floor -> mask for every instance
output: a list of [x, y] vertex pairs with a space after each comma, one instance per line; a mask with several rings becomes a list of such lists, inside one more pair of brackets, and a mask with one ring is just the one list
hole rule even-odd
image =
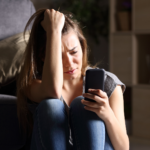
[[145, 140], [132, 137], [129, 137], [130, 141], [130, 150], [150, 150], [150, 140]]

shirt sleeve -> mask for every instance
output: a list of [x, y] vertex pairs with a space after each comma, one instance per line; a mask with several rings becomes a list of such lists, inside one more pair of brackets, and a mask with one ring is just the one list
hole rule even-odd
[[106, 71], [105, 72], [105, 77], [104, 90], [107, 94], [109, 98], [110, 98], [110, 97], [117, 85], [120, 85], [122, 89], [123, 94], [126, 88], [125, 84], [122, 82], [120, 80], [116, 75], [110, 72]]

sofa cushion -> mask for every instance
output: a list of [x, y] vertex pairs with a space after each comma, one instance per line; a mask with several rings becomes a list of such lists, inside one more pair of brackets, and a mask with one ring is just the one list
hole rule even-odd
[[0, 0], [0, 40], [2, 40], [9, 37], [19, 33], [23, 31], [27, 22], [31, 16], [35, 11], [35, 9], [33, 3], [29, 0]]
[[[23, 64], [23, 55], [25, 50], [26, 44], [23, 37], [23, 33], [18, 33], [20, 34], [17, 34], [4, 40], [0, 41], [0, 87], [8, 84], [14, 80], [19, 73]], [[25, 40], [27, 41], [29, 37], [29, 33], [26, 33]]]

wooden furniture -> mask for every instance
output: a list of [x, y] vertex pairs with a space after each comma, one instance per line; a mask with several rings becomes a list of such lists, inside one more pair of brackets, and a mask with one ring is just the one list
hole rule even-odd
[[110, 71], [117, 75], [120, 79], [122, 81], [132, 90], [131, 98], [132, 104], [132, 118], [131, 116], [132, 121], [131, 136], [146, 139], [150, 139], [150, 15], [149, 17], [150, 11], [150, 0], [128, 0], [128, 2], [132, 4], [132, 8], [130, 13], [131, 15], [129, 18], [130, 25], [131, 27], [127, 30], [121, 30], [120, 24], [118, 18], [118, 12], [120, 12], [122, 8], [122, 4], [125, 0], [110, 0], [110, 45], [109, 49], [110, 51]]

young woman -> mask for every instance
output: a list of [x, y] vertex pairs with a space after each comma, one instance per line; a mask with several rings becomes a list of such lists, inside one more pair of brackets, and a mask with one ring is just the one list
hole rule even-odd
[[[76, 150], [129, 150], [129, 142], [125, 126], [123, 99], [123, 93], [125, 89], [125, 85], [112, 73], [105, 71], [105, 91], [92, 89], [88, 93], [84, 93], [84, 79], [86, 70], [94, 68], [90, 66], [87, 59], [88, 57], [88, 52], [86, 40], [77, 21], [72, 19], [71, 15], [66, 15], [52, 9], [40, 9], [31, 17], [26, 26], [25, 31], [31, 22], [33, 22], [29, 40], [27, 44], [24, 63], [18, 81], [18, 106], [18, 117], [25, 130], [29, 124], [32, 129], [32, 123], [30, 119], [30, 112], [28, 107], [31, 103], [37, 107], [34, 113], [34, 121], [31, 144], [31, 150], [43, 150], [47, 149], [54, 150], [67, 150], [71, 149]], [[95, 103], [83, 100], [85, 97], [90, 98], [96, 101]]]

